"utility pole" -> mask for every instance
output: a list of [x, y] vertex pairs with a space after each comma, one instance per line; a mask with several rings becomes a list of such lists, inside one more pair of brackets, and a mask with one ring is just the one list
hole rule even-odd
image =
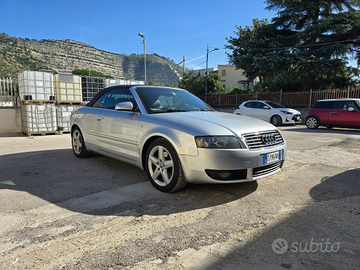
[[138, 34], [138, 35], [143, 38], [144, 50], [144, 79], [146, 85], [146, 59], [145, 44], [145, 35], [141, 33]]
[[183, 74], [185, 74], [185, 55], [183, 55]]

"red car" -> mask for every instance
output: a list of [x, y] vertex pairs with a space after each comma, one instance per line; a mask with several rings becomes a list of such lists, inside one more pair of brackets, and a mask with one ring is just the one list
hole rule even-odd
[[324, 126], [329, 128], [334, 127], [351, 127], [360, 128], [360, 99], [353, 99], [345, 98], [347, 99], [342, 99], [320, 100], [310, 109], [306, 116], [305, 121], [307, 128], [311, 129], [315, 129], [320, 126]]

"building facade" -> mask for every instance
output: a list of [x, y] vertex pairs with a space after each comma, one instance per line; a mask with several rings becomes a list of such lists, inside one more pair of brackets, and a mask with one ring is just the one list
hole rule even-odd
[[220, 81], [224, 87], [228, 88], [231, 87], [238, 87], [240, 88], [245, 87], [244, 83], [247, 79], [244, 74], [244, 70], [240, 69], [236, 69], [236, 66], [232, 65], [218, 65], [218, 73], [220, 76]]

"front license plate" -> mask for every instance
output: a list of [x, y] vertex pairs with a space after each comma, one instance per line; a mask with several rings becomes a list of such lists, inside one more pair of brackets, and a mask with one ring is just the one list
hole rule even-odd
[[281, 160], [281, 150], [279, 150], [279, 151], [267, 154], [264, 155], [264, 164], [267, 164], [272, 162]]

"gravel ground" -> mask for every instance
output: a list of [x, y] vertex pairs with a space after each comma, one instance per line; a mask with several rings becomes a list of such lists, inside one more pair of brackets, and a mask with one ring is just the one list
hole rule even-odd
[[72, 153], [69, 134], [40, 136], [0, 136], [0, 269], [333, 269], [360, 269], [360, 168], [360, 130], [342, 129], [327, 129], [309, 130], [302, 126], [279, 127], [289, 145], [284, 169], [279, 173], [255, 182], [227, 185], [189, 185], [182, 191], [172, 194], [161, 193], [152, 187], [143, 171], [127, 164], [98, 155], [85, 159], [77, 159]]

